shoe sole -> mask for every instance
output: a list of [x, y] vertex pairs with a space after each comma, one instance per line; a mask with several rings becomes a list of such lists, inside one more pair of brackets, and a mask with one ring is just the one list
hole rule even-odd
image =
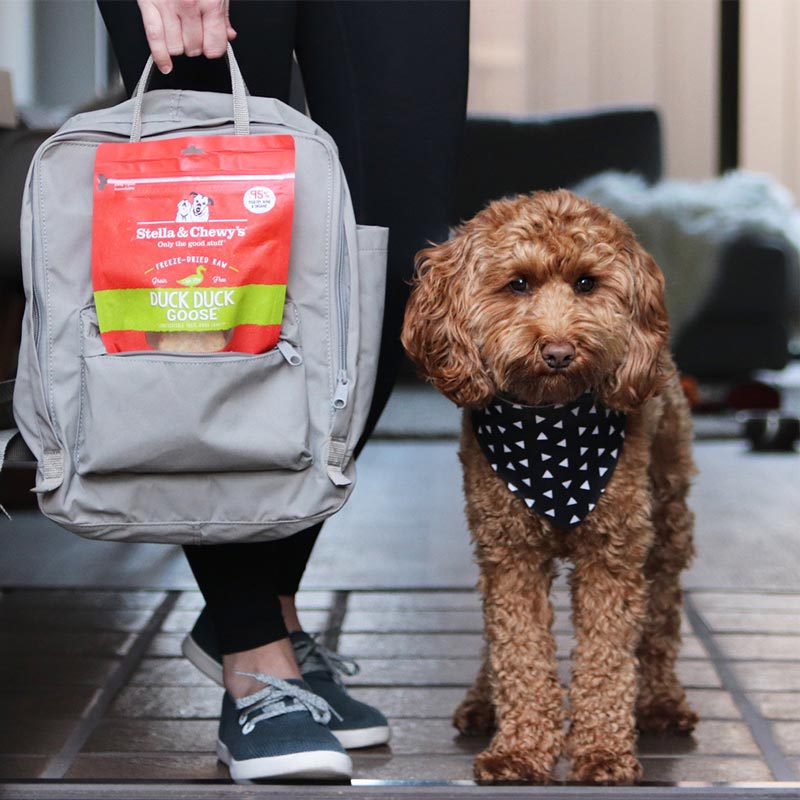
[[187, 635], [182, 642], [181, 649], [184, 656], [188, 660], [199, 670], [205, 675], [220, 686], [224, 686], [223, 673], [223, 669], [221, 663], [208, 656], [206, 652], [195, 642], [191, 635]]
[[378, 746], [388, 743], [390, 739], [390, 729], [387, 725], [369, 728], [342, 730], [335, 730], [331, 729], [331, 733], [337, 738], [342, 746], [346, 749], [354, 749]]
[[[345, 749], [355, 749], [376, 746], [386, 744], [390, 738], [390, 730], [388, 726], [379, 726], [370, 728], [360, 729], [333, 730], [331, 731]], [[182, 642], [181, 649], [184, 657], [205, 675], [220, 686], [224, 686], [223, 677], [223, 670], [221, 664], [209, 656], [195, 641], [191, 635], [187, 635]]]
[[336, 779], [349, 779], [352, 775], [352, 762], [346, 754], [328, 750], [303, 752], [285, 755], [249, 759], [238, 761], [232, 757], [223, 741], [217, 740], [217, 758], [228, 766], [232, 779], [236, 781], [275, 778]]

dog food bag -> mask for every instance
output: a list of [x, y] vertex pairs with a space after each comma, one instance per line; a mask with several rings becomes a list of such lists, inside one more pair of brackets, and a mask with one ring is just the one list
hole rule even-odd
[[272, 348], [278, 341], [285, 297], [293, 216], [295, 155], [293, 137], [286, 135], [257, 136], [198, 136], [132, 143], [104, 143], [97, 148], [93, 205], [92, 278], [100, 334], [108, 352], [159, 350], [191, 352], [234, 351], [258, 354]]

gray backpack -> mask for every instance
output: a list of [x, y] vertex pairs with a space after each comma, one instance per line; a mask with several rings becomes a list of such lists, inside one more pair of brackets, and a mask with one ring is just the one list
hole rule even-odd
[[[35, 491], [43, 513], [60, 525], [83, 536], [109, 540], [176, 543], [215, 543], [278, 538], [297, 532], [337, 511], [349, 497], [356, 479], [352, 452], [363, 430], [375, 381], [384, 297], [387, 229], [356, 225], [348, 189], [332, 139], [311, 120], [276, 100], [248, 96], [229, 47], [233, 95], [173, 90], [145, 91], [150, 63], [134, 98], [112, 108], [76, 115], [40, 147], [32, 163], [24, 195], [21, 227], [24, 283], [27, 301], [13, 405], [16, 425], [37, 463]], [[101, 142], [237, 133], [293, 135], [296, 153], [295, 206], [285, 308], [278, 347], [260, 355], [226, 352], [203, 354], [144, 352], [107, 354], [99, 337], [90, 268], [94, 154]], [[7, 431], [0, 445], [13, 441]]]

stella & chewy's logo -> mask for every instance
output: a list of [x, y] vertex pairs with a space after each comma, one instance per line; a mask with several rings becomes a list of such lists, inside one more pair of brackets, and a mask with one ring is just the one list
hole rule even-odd
[[143, 222], [137, 225], [136, 234], [136, 240], [157, 239], [202, 239], [204, 245], [209, 246], [214, 244], [206, 240], [222, 240], [229, 241], [236, 237], [243, 238], [246, 234], [246, 228], [240, 225], [232, 227], [209, 227], [201, 225], [195, 225], [190, 227], [180, 226], [176, 228], [172, 228], [162, 225]]
[[[247, 220], [220, 220], [216, 225], [194, 224], [192, 223], [208, 223], [211, 217], [211, 209], [215, 205], [213, 197], [197, 191], [192, 191], [187, 195], [182, 197], [177, 201], [175, 219], [137, 222], [135, 236], [136, 240], [159, 240], [157, 246], [169, 248], [176, 247], [217, 247], [238, 237], [242, 238], [246, 236], [246, 226], [242, 225]], [[223, 223], [236, 223], [228, 227]], [[174, 244], [168, 240], [177, 240]], [[272, 194], [274, 206], [274, 192]]]

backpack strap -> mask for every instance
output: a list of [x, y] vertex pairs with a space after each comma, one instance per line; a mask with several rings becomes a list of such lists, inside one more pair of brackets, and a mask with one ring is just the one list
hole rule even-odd
[[[234, 128], [236, 135], [249, 135], [249, 110], [247, 98], [248, 91], [238, 64], [236, 60], [230, 42], [227, 46], [227, 62], [231, 76]], [[147, 61], [140, 79], [134, 92], [134, 104], [133, 117], [130, 138], [131, 143], [141, 141], [144, 94], [149, 84], [154, 65], [152, 54]]]
[[[7, 459], [11, 466], [35, 466], [35, 461], [32, 455], [24, 443], [16, 428], [0, 429], [0, 474]], [[10, 520], [11, 516], [0, 503], [0, 512]]]
[[13, 414], [13, 396], [15, 381], [12, 379], [0, 381], [0, 429], [9, 429], [15, 426]]
[[347, 450], [346, 441], [342, 439], [331, 438], [328, 445], [327, 464], [327, 474], [334, 485], [339, 486], [346, 486], [352, 484], [352, 480], [345, 475], [343, 471], [343, 467], [346, 462]]
[[11, 445], [20, 432], [15, 428], [0, 430], [0, 471], [1, 473], [7, 457], [9, 457], [9, 461], [13, 461], [13, 449]]
[[[0, 473], [4, 468], [33, 468], [37, 466], [37, 460], [23, 439], [14, 423], [12, 407], [14, 384], [14, 380], [0, 381]], [[40, 465], [43, 479], [36, 488], [36, 492], [49, 491], [56, 488], [63, 482], [63, 452], [59, 450], [44, 451]]]

